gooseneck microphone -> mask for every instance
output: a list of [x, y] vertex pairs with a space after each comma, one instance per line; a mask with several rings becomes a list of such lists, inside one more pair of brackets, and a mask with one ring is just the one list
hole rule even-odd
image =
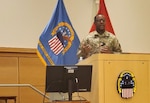
[[100, 46], [104, 46], [105, 44], [106, 43], [102, 42], [101, 41]]

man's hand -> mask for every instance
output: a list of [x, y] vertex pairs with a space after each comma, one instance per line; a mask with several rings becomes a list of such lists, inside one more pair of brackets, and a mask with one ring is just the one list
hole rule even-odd
[[87, 44], [88, 45], [83, 45], [82, 47], [85, 53], [89, 53], [91, 51], [92, 47], [91, 46]]
[[111, 51], [107, 46], [103, 46], [100, 48], [100, 52], [103, 53], [113, 53], [112, 49]]

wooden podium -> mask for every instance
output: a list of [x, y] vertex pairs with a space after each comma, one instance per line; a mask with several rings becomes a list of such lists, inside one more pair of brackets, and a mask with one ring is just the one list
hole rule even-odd
[[[150, 86], [149, 82], [150, 76], [150, 54], [95, 54], [90, 57], [84, 60], [77, 64], [78, 65], [93, 65], [92, 81], [92, 85], [91, 92], [85, 93], [80, 93], [80, 95], [84, 97], [92, 103], [150, 103], [150, 98], [149, 100], [150, 92]], [[126, 99], [121, 96], [117, 89], [117, 82], [119, 74], [124, 71], [130, 71], [134, 74], [135, 78], [136, 86], [136, 90], [132, 97]]]

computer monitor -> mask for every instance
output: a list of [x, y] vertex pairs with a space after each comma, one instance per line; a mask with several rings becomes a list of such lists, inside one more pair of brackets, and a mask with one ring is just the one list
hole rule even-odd
[[92, 74], [92, 65], [75, 65], [71, 66], [47, 66], [46, 69], [46, 83], [45, 92], [57, 92], [68, 93], [69, 99], [70, 100], [72, 100], [72, 93], [75, 92], [90, 92], [91, 90]]

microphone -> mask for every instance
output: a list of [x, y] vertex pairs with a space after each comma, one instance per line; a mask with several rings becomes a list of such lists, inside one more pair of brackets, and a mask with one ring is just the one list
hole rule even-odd
[[78, 82], [78, 78], [76, 76], [75, 81], [77, 84]]
[[100, 46], [104, 46], [105, 44], [106, 43], [102, 42], [101, 41]]

